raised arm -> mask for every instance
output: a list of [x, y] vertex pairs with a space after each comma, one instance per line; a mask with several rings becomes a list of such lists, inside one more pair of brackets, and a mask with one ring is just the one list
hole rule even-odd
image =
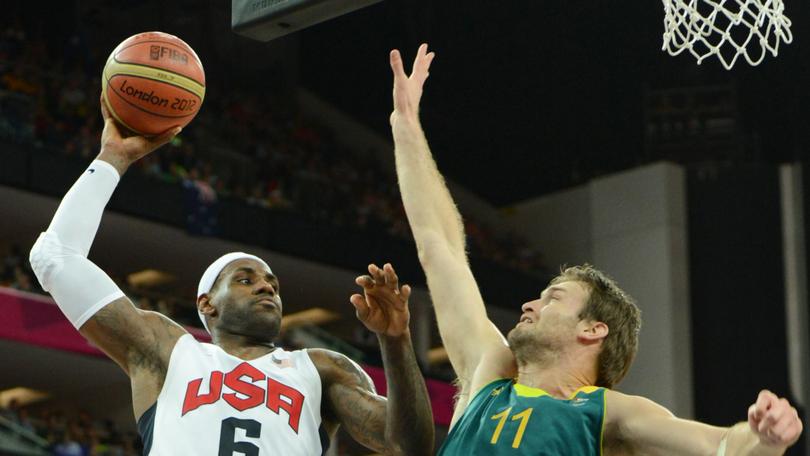
[[[390, 119], [395, 146], [396, 166], [400, 190], [407, 215], [417, 246], [420, 261], [426, 274], [443, 342], [462, 387], [460, 405], [464, 406], [466, 395], [496, 377], [504, 375], [502, 366], [482, 364], [482, 360], [490, 359], [495, 360], [511, 359], [505, 339], [488, 318], [482, 297], [469, 266], [466, 253], [464, 228], [461, 216], [435, 163], [419, 120], [419, 106], [423, 88], [434, 53], [427, 53], [427, 44], [419, 47], [410, 77], [404, 72], [402, 59], [397, 49], [390, 53], [390, 62], [394, 77], [394, 109]], [[486, 356], [493, 352], [501, 352], [492, 356]]]
[[325, 395], [328, 404], [327, 415], [343, 425], [354, 439], [376, 452], [394, 455], [427, 455], [433, 453], [434, 433], [432, 413], [426, 386], [417, 364], [410, 337], [408, 301], [410, 287], [405, 285], [400, 288], [395, 270], [388, 264], [381, 269], [374, 265], [369, 266], [370, 275], [358, 277], [356, 282], [364, 288], [364, 295], [356, 294], [350, 298], [359, 319], [378, 336], [385, 370], [387, 389], [387, 398], [377, 394], [371, 380], [360, 367], [343, 355], [325, 350], [309, 350], [324, 382]]
[[[155, 138], [133, 137], [123, 138], [106, 109], [102, 99], [102, 112], [105, 122], [101, 143], [101, 152], [64, 197], [48, 229], [41, 234], [31, 251], [30, 261], [43, 289], [50, 292], [62, 311], [76, 328], [89, 340], [104, 351], [127, 372], [135, 384], [136, 380], [142, 379], [147, 382], [162, 377], [174, 341], [186, 332], [161, 314], [137, 310], [107, 274], [86, 258], [99, 226], [103, 211], [121, 176], [131, 163], [169, 141], [179, 131], [172, 131]], [[138, 391], [134, 391], [136, 416], [140, 410]]]
[[795, 409], [785, 399], [781, 399], [769, 391], [760, 392], [757, 402], [750, 407], [748, 413], [748, 423], [740, 423], [730, 428], [717, 427], [675, 417], [665, 408], [647, 399], [609, 391], [607, 397], [607, 429], [616, 429], [619, 434], [615, 437], [642, 454], [660, 454], [736, 456], [774, 456], [784, 454], [785, 450], [797, 441], [802, 431], [802, 424]]

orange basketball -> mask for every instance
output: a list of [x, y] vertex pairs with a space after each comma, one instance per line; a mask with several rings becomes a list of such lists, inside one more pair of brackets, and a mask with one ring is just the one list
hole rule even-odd
[[160, 32], [147, 32], [135, 35], [125, 40], [115, 48], [109, 57], [104, 68], [102, 80], [102, 94], [108, 110], [119, 123], [136, 133], [149, 136], [158, 134], [176, 126], [185, 127], [198, 113], [205, 95], [205, 76], [201, 61], [192, 48], [178, 37]]

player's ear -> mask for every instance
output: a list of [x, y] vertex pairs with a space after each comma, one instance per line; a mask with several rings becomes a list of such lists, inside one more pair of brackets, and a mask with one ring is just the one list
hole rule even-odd
[[609, 333], [609, 328], [604, 322], [594, 321], [580, 321], [580, 326], [579, 337], [588, 343], [596, 343], [601, 341], [606, 338]]
[[214, 315], [216, 313], [216, 309], [212, 303], [209, 294], [205, 293], [197, 297], [197, 308], [202, 314], [210, 316]]

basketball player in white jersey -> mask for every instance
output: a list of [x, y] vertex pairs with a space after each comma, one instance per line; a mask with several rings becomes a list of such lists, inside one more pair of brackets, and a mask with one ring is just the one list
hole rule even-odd
[[111, 357], [130, 376], [135, 417], [148, 455], [214, 455], [283, 456], [324, 454], [339, 425], [343, 425], [354, 439], [374, 451], [389, 454], [431, 455], [435, 433], [426, 387], [416, 363], [409, 332], [408, 285], [400, 287], [393, 268], [369, 266], [370, 275], [358, 277], [357, 282], [365, 291], [350, 298], [359, 319], [379, 337], [388, 387], [388, 399], [377, 394], [369, 377], [346, 356], [328, 350], [316, 349], [288, 352], [272, 344], [279, 331], [282, 313], [279, 280], [264, 261], [254, 256], [237, 252], [220, 257], [205, 272], [199, 283], [197, 305], [202, 321], [211, 334], [213, 344], [199, 343], [179, 325], [159, 313], [138, 310], [102, 270], [86, 259], [104, 209], [121, 176], [132, 163], [169, 141], [179, 128], [155, 138], [123, 137], [101, 101], [105, 123], [99, 156], [66, 194], [51, 224], [34, 245], [29, 258], [41, 284], [81, 334]]

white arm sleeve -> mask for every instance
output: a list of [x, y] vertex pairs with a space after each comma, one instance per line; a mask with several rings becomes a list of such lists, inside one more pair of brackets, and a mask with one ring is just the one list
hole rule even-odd
[[100, 224], [102, 214], [120, 179], [118, 172], [110, 163], [95, 159], [66, 194], [61, 203], [47, 231], [57, 233], [63, 245], [72, 249], [82, 256], [87, 256]]
[[120, 179], [114, 166], [96, 159], [77, 181], [63, 199], [48, 230], [41, 234], [30, 253], [30, 263], [43, 289], [50, 292], [61, 309], [74, 326], [78, 329], [101, 308], [124, 295], [114, 282], [99, 268], [86, 258], [99, 226], [103, 211]]

